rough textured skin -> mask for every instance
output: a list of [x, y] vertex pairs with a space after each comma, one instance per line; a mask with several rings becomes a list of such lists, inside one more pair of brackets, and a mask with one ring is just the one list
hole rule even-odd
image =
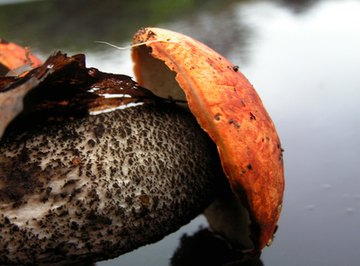
[[[252, 223], [251, 230], [255, 249], [262, 249], [272, 238], [281, 210], [284, 187], [284, 179], [282, 149], [275, 127], [254, 88], [238, 69], [225, 58], [203, 44], [191, 38], [175, 32], [157, 28], [146, 28], [138, 31], [135, 35], [133, 40], [134, 44], [144, 43], [144, 45], [133, 48], [133, 57], [135, 64], [135, 72], [139, 84], [145, 86], [154, 84], [150, 57], [163, 61], [167, 68], [176, 74], [176, 80], [184, 92], [190, 109], [200, 125], [209, 135], [217, 145], [223, 169], [229, 180], [232, 190], [241, 200], [249, 212]], [[157, 72], [161, 74], [169, 72]]]
[[204, 209], [214, 199], [217, 182], [219, 164], [214, 145], [197, 124], [190, 113], [171, 104], [162, 106], [144, 105], [106, 113], [36, 130], [15, 136], [5, 135], [0, 144], [0, 264], [33, 264], [80, 261], [85, 262], [111, 258], [148, 243], [156, 241], [188, 222]]

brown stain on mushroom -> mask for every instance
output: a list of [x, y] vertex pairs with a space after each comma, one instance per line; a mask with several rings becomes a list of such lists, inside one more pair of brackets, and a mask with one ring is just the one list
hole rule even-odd
[[[254, 88], [242, 73], [226, 59], [205, 45], [191, 38], [181, 34], [158, 28], [147, 28], [139, 31], [134, 37], [134, 44], [143, 43], [145, 45], [133, 48], [134, 70], [141, 86], [153, 82], [151, 75], [147, 74], [148, 64], [143, 65], [143, 61], [152, 58], [163, 61], [167, 67], [176, 73], [176, 80], [184, 92], [190, 109], [203, 129], [207, 132], [216, 144], [220, 155], [223, 169], [229, 180], [233, 191], [242, 201], [249, 211], [252, 222], [252, 237], [256, 249], [262, 249], [271, 238], [280, 215], [277, 207], [282, 204], [284, 185], [283, 163], [279, 146], [280, 141], [278, 137], [273, 123]], [[169, 38], [173, 41], [170, 43], [163, 42]], [[251, 170], [246, 166], [251, 164]], [[262, 141], [265, 137], [266, 141]]]

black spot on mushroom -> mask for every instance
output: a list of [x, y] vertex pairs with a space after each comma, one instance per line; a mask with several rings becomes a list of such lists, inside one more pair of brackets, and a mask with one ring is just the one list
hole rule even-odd
[[239, 66], [235, 65], [234, 67], [233, 65], [233, 70], [236, 72], [240, 71], [239, 70]]
[[240, 123], [233, 119], [229, 119], [229, 124], [233, 125], [235, 128], [239, 129], [240, 127]]
[[251, 164], [249, 164], [251, 163], [247, 164], [247, 168], [248, 170], [252, 170], [253, 169]]
[[89, 139], [87, 142], [87, 143], [89, 146], [89, 147], [93, 148], [96, 144], [96, 143], [93, 139]]
[[215, 122], [216, 121], [220, 121], [221, 119], [221, 115], [220, 114], [216, 114], [214, 117]]
[[256, 116], [251, 112], [249, 113], [250, 115], [250, 120], [256, 120]]

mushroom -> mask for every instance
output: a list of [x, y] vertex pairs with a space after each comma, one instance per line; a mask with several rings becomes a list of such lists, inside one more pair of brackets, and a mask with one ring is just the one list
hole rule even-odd
[[[125, 76], [102, 73], [93, 68], [87, 69], [81, 56], [69, 57], [59, 53], [48, 59], [42, 66], [30, 72], [27, 76], [8, 85], [7, 92], [13, 91], [12, 86], [23, 87], [31, 78], [35, 79], [48, 74], [48, 78], [35, 85], [24, 99], [24, 111], [10, 124], [1, 140], [0, 152], [0, 264], [76, 263], [112, 258], [145, 244], [155, 242], [188, 222], [205, 209], [214, 199], [221, 169], [214, 144], [198, 126], [193, 116], [181, 106], [157, 98]], [[87, 108], [90, 115], [83, 115], [83, 108]]]
[[[162, 98], [154, 96], [125, 76], [102, 73], [85, 67], [80, 57], [69, 58], [58, 55], [26, 75], [39, 81], [26, 97], [33, 95], [50, 79], [53, 71], [62, 71], [65, 64], [53, 64], [59, 58], [76, 67], [80, 77], [91, 80], [90, 84], [80, 82], [81, 97], [75, 96], [90, 114], [54, 119], [59, 122], [40, 120], [33, 126], [33, 116], [19, 115], [7, 129], [0, 143], [0, 264], [32, 264], [89, 262], [115, 257], [143, 245], [157, 241], [187, 223], [204, 210], [213, 229], [237, 247], [259, 251], [271, 238], [279, 217], [283, 190], [283, 175], [280, 143], [273, 124], [252, 87], [239, 71], [224, 58], [204, 45], [186, 36], [162, 29], [146, 28], [135, 34], [133, 53], [135, 73], [140, 85], [148, 88]], [[72, 106], [72, 99], [54, 104], [41, 102], [46, 114], [62, 105]], [[119, 100], [107, 97], [108, 85], [114, 90]], [[189, 107], [176, 103], [172, 99], [187, 101]], [[70, 75], [68, 84], [74, 85], [74, 77]], [[44, 87], [55, 87], [54, 82]]]
[[[187, 36], [167, 30], [158, 28], [145, 28], [138, 31], [134, 37], [133, 59], [135, 63], [135, 74], [139, 84], [148, 88], [162, 96], [182, 97], [184, 93], [190, 109], [201, 127], [212, 139], [216, 143], [222, 165], [223, 170], [229, 181], [233, 194], [227, 194], [219, 198], [205, 213], [212, 228], [235, 244], [253, 250], [261, 250], [265, 245], [270, 244], [281, 212], [284, 187], [284, 180], [282, 148], [274, 125], [254, 88], [235, 65], [231, 64], [228, 60], [205, 45]], [[245, 223], [248, 215], [250, 224]], [[244, 233], [249, 228], [250, 232]], [[246, 213], [243, 207], [247, 209]]]
[[32, 54], [29, 48], [24, 48], [14, 43], [9, 42], [1, 38], [0, 39], [0, 73], [5, 71], [6, 72], [9, 70], [14, 70], [18, 69], [22, 67], [36, 67], [41, 65], [41, 61], [36, 56]]

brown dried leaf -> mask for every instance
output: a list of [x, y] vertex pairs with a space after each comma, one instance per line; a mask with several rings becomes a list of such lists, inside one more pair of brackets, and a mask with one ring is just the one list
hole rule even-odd
[[129, 76], [104, 73], [94, 68], [86, 68], [85, 63], [85, 56], [81, 54], [69, 57], [66, 54], [58, 53], [48, 58], [44, 64], [28, 73], [23, 77], [0, 77], [0, 133], [2, 135], [7, 125], [21, 112], [21, 113], [11, 125], [11, 128], [18, 130], [25, 130], [41, 123], [46, 123], [88, 115], [90, 113], [102, 112], [107, 109], [112, 109], [126, 106], [131, 103], [146, 102], [151, 102], [159, 99], [149, 91], [139, 86]]

